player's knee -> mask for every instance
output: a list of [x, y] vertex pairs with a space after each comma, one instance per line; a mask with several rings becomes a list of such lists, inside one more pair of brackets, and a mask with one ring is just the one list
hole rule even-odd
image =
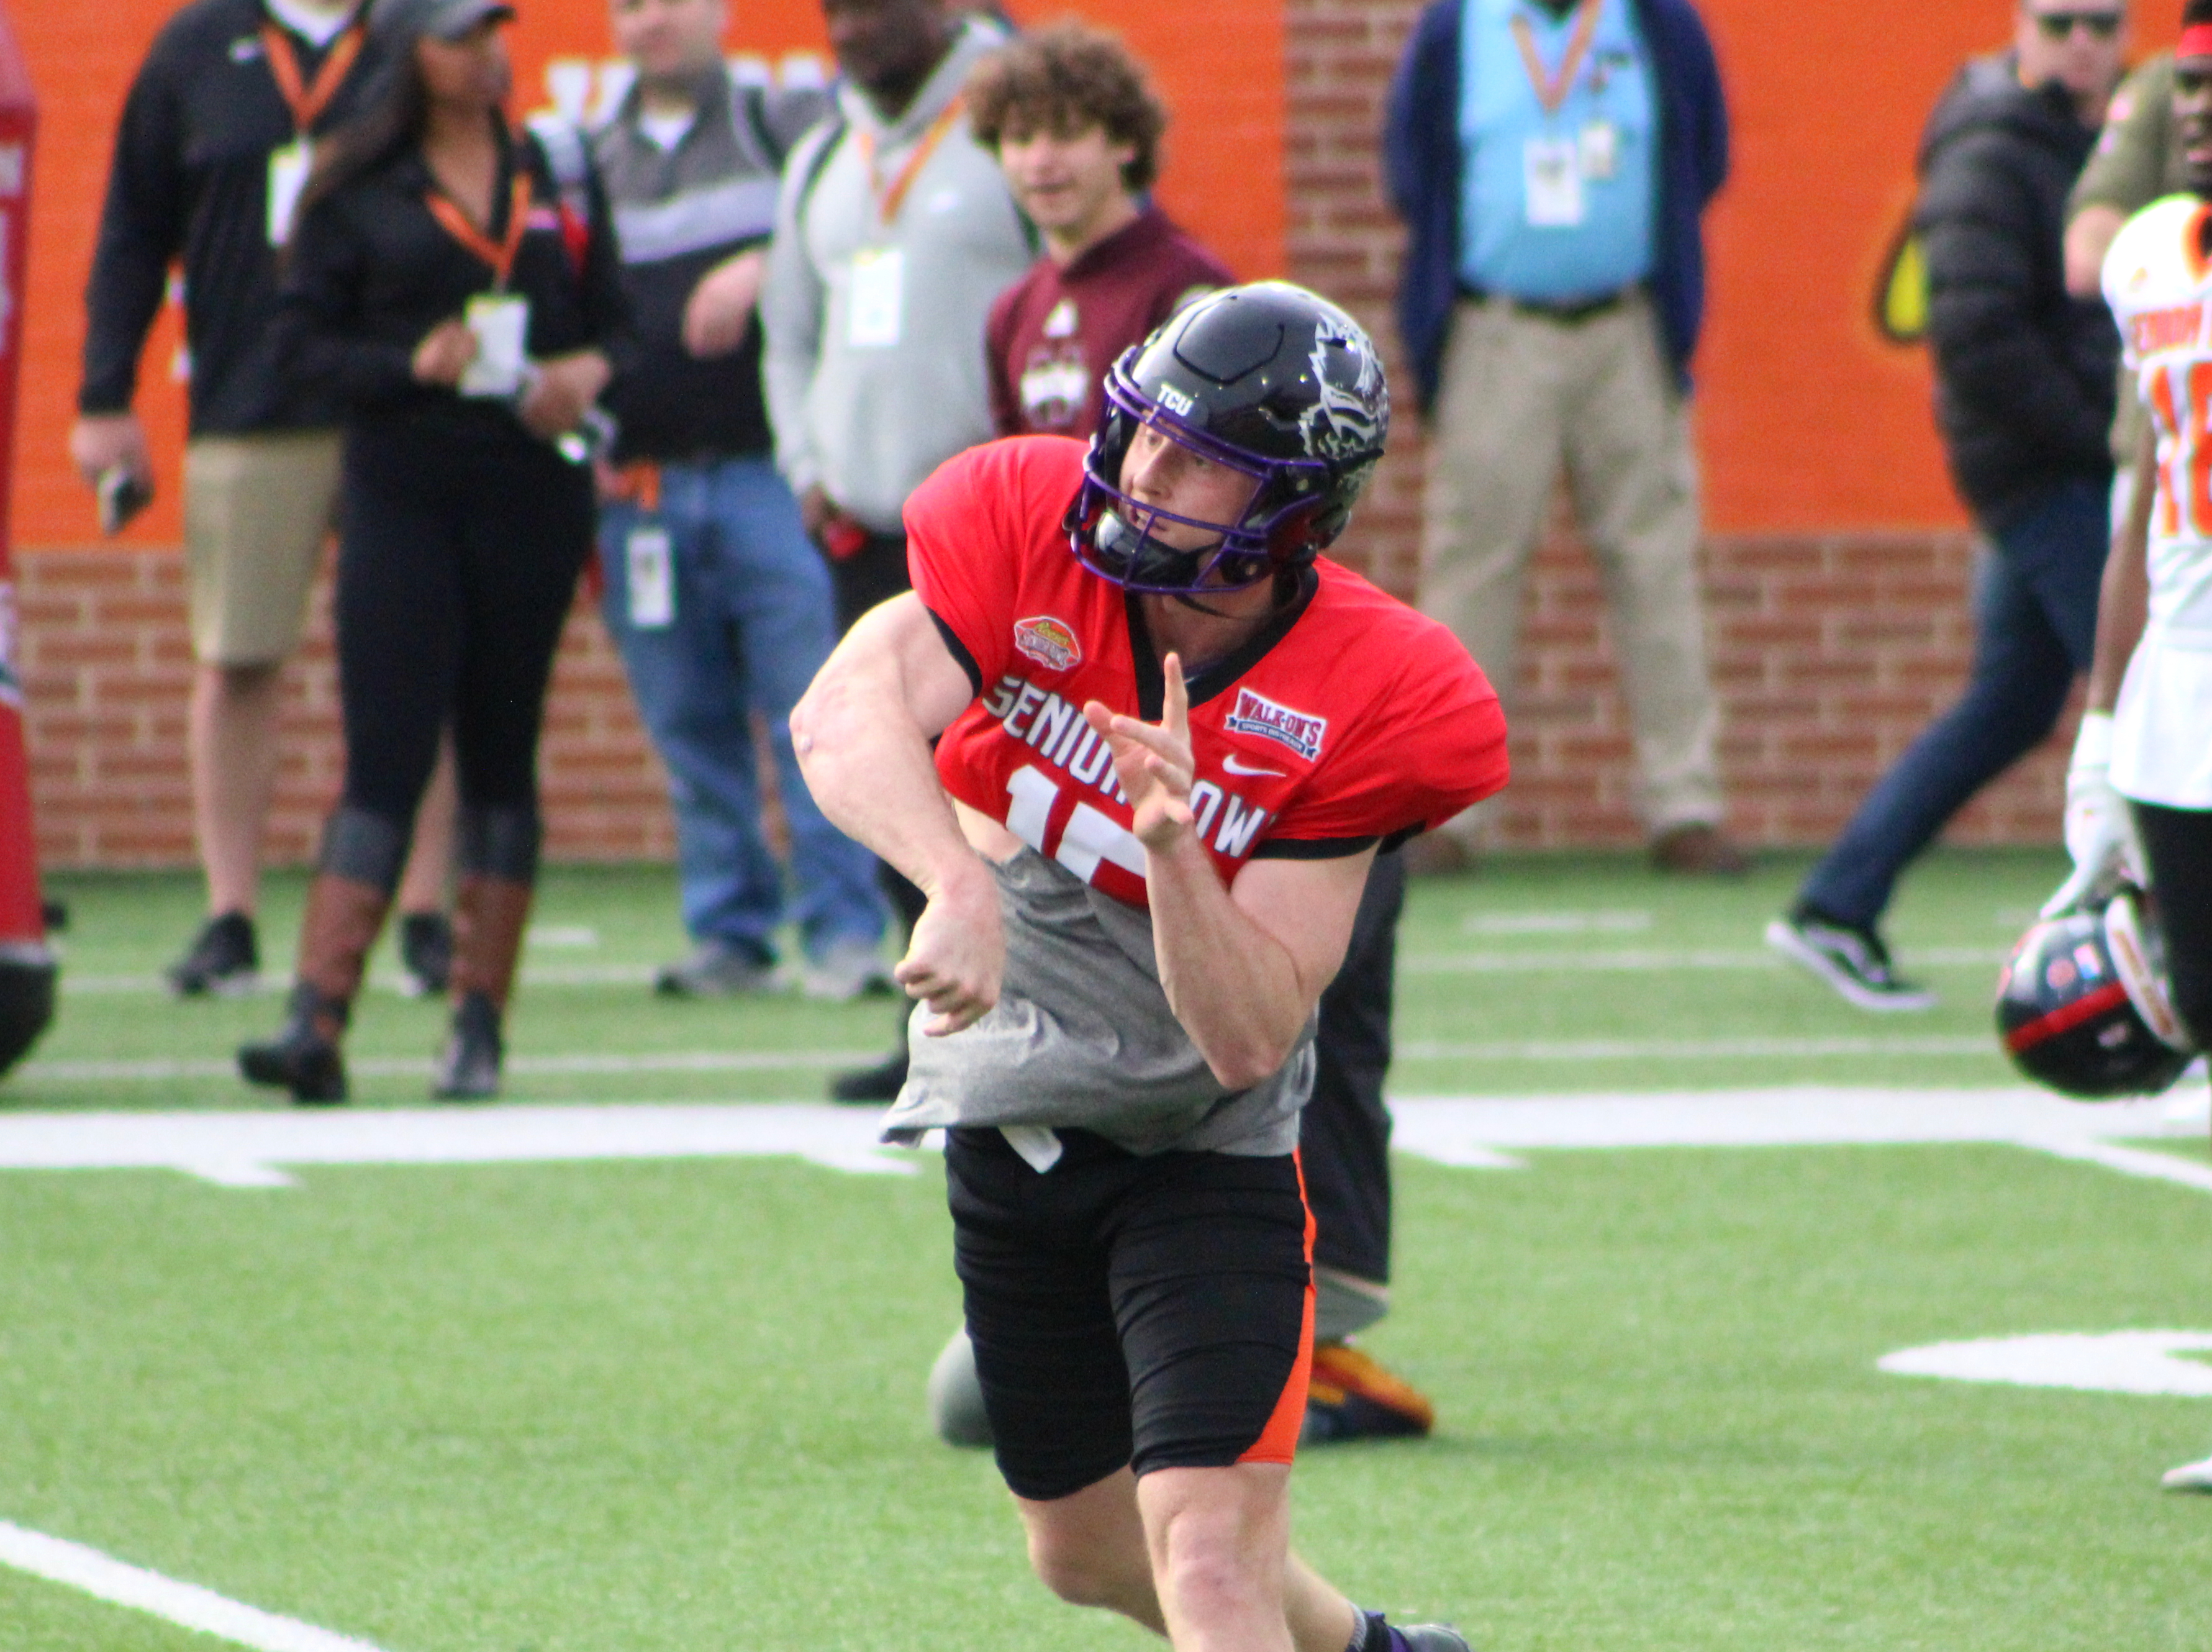
[[[1176, 1601], [1182, 1613], [1199, 1621], [1209, 1621], [1219, 1613], [1235, 1613], [1256, 1602], [1266, 1592], [1264, 1579], [1269, 1573], [1269, 1556], [1245, 1522], [1223, 1515], [1221, 1511], [1182, 1510], [1169, 1517], [1152, 1540], [1152, 1564], [1162, 1597]], [[1282, 1557], [1279, 1552], [1273, 1556], [1273, 1575], [1279, 1580]]]
[[1042, 1522], [1032, 1524], [1029, 1534], [1029, 1552], [1031, 1566], [1038, 1579], [1060, 1600], [1076, 1606], [1112, 1607], [1121, 1606], [1129, 1582], [1107, 1546], [1091, 1541], [1084, 1533]]

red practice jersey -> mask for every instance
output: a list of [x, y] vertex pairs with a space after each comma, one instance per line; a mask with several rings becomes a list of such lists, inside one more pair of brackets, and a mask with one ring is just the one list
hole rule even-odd
[[[977, 698], [945, 732], [936, 752], [939, 773], [948, 792], [1121, 902], [1146, 906], [1146, 859], [1107, 747], [1080, 714], [1087, 700], [1153, 723], [1161, 718], [1162, 675], [1134, 599], [1076, 561], [1061, 521], [1080, 484], [1085, 447], [1064, 438], [1036, 437], [996, 441], [955, 457], [911, 496], [905, 512], [913, 584], [976, 685]], [[1451, 633], [1332, 562], [1318, 562], [1297, 603], [1237, 654], [1190, 677], [1190, 727], [1198, 775], [1191, 799], [1198, 829], [1225, 884], [1253, 858], [1330, 859], [1437, 825], [1500, 788], [1507, 780], [1506, 729], [1496, 693]]]
[[994, 426], [1000, 435], [1060, 434], [1087, 440], [1099, 421], [1101, 385], [1107, 370], [1126, 349], [1141, 343], [1186, 305], [1208, 292], [1235, 283], [1231, 272], [1154, 207], [1062, 267], [1044, 257], [994, 302], [985, 335]]

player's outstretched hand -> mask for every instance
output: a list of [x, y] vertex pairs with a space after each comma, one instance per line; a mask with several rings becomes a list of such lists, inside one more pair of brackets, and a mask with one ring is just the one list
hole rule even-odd
[[986, 872], [975, 888], [941, 890], [930, 902], [914, 929], [906, 957], [893, 969], [894, 978], [911, 998], [926, 1001], [933, 1016], [922, 1029], [928, 1036], [945, 1036], [975, 1024], [997, 1004], [1004, 966], [1004, 940], [995, 884]]
[[1168, 849], [1194, 820], [1189, 800], [1194, 780], [1194, 757], [1189, 735], [1188, 693], [1179, 655], [1170, 652], [1163, 661], [1164, 686], [1163, 721], [1158, 726], [1110, 712], [1103, 703], [1092, 700], [1083, 708], [1087, 722], [1108, 742], [1120, 782], [1133, 803], [1133, 833], [1149, 851]]

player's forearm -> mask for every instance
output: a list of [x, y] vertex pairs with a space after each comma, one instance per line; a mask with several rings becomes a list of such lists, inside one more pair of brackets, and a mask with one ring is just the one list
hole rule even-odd
[[1301, 1037], [1320, 991], [1301, 981], [1291, 951], [1237, 906], [1200, 840], [1186, 829], [1166, 850], [1147, 849], [1147, 882], [1157, 960], [1170, 1005], [1218, 1080], [1231, 1089], [1249, 1088], [1279, 1071]]
[[900, 693], [896, 664], [848, 639], [834, 654], [793, 712], [791, 723], [797, 755], [812, 798], [831, 823], [884, 859], [930, 896], [994, 889], [988, 870], [965, 841], [936, 771], [927, 738]]
[[2109, 712], [2115, 708], [2125, 671], [2146, 626], [2148, 610], [2148, 537], [2157, 485], [2154, 434], [2147, 429], [2138, 454], [2130, 507], [2108, 556], [2101, 583], [2094, 661], [2087, 686], [2087, 710]]

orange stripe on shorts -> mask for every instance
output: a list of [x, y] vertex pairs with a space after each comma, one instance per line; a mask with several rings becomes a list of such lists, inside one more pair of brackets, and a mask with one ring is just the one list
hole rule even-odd
[[1305, 1414], [1314, 1345], [1316, 1300], [1311, 1270], [1316, 1224], [1306, 1197], [1301, 1156], [1294, 1150], [1292, 1158], [1297, 1172], [1302, 1205], [1305, 1210], [1304, 1248], [1310, 1274], [1304, 1294], [1299, 1345], [1293, 1369], [1266, 1427], [1255, 1442], [1237, 1460], [1241, 1463], [1271, 1463], [1288, 1465], [1294, 1461]]

